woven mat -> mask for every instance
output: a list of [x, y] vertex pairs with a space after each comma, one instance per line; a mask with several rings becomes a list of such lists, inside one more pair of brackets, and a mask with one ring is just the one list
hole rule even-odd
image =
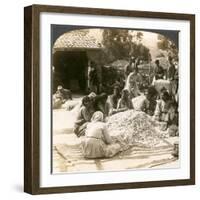
[[[167, 164], [176, 160], [171, 154], [173, 151], [173, 145], [165, 145], [153, 148], [149, 148], [136, 144], [131, 148], [125, 151], [118, 154], [112, 158], [98, 159], [85, 159], [82, 154], [80, 144], [71, 145], [65, 144], [57, 144], [54, 149], [61, 156], [64, 161], [65, 168], [66, 172], [89, 172], [105, 170], [108, 171], [116, 170], [139, 169], [137, 168], [143, 169], [156, 167], [160, 167], [161, 169], [163, 164]], [[59, 168], [57, 168], [56, 172], [59, 172]]]

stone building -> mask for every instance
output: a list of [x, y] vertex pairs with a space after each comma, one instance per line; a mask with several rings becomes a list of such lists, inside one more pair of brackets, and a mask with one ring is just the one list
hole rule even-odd
[[85, 29], [83, 30], [76, 30], [67, 32], [60, 36], [55, 42], [53, 46], [52, 53], [53, 78], [53, 90], [55, 91], [56, 87], [61, 84], [64, 87], [71, 90], [73, 92], [84, 93], [87, 89], [87, 83], [88, 75], [87, 71], [88, 66], [88, 62], [91, 61], [95, 62], [96, 68], [97, 68], [99, 81], [101, 81], [101, 53], [100, 53], [103, 48], [102, 44], [98, 40], [95, 36], [90, 34], [90, 29]]

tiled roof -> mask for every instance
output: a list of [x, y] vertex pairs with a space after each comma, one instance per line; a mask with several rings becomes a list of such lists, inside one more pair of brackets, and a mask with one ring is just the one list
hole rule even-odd
[[95, 38], [95, 37], [86, 32], [85, 32], [81, 30], [77, 30], [73, 31], [67, 32], [60, 36], [56, 41], [54, 45], [54, 50], [70, 48], [73, 49], [77, 48], [86, 49], [97, 49], [102, 48], [101, 42], [100, 44]]

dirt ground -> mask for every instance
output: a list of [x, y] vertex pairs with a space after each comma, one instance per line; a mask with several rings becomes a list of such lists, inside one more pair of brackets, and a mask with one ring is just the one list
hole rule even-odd
[[91, 172], [103, 170], [106, 171], [111, 171], [137, 169], [162, 168], [175, 168], [179, 167], [179, 161], [170, 154], [173, 152], [173, 143], [178, 140], [178, 137], [169, 138], [165, 140], [158, 146], [153, 149], [141, 147], [137, 145], [130, 149], [126, 151], [119, 154], [112, 158], [102, 159], [86, 159], [82, 156], [80, 144], [80, 140], [73, 132], [73, 124], [75, 117], [70, 111], [66, 111], [66, 109], [63, 108], [59, 109], [53, 110], [53, 160], [53, 173], [79, 172]]

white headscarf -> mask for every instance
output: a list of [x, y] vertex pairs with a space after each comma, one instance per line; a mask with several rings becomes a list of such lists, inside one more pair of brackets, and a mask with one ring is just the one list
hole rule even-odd
[[87, 96], [90, 98], [95, 98], [97, 95], [93, 92], [92, 92]]
[[93, 115], [91, 119], [91, 122], [102, 122], [104, 118], [104, 116], [102, 112], [98, 111], [96, 111]]

